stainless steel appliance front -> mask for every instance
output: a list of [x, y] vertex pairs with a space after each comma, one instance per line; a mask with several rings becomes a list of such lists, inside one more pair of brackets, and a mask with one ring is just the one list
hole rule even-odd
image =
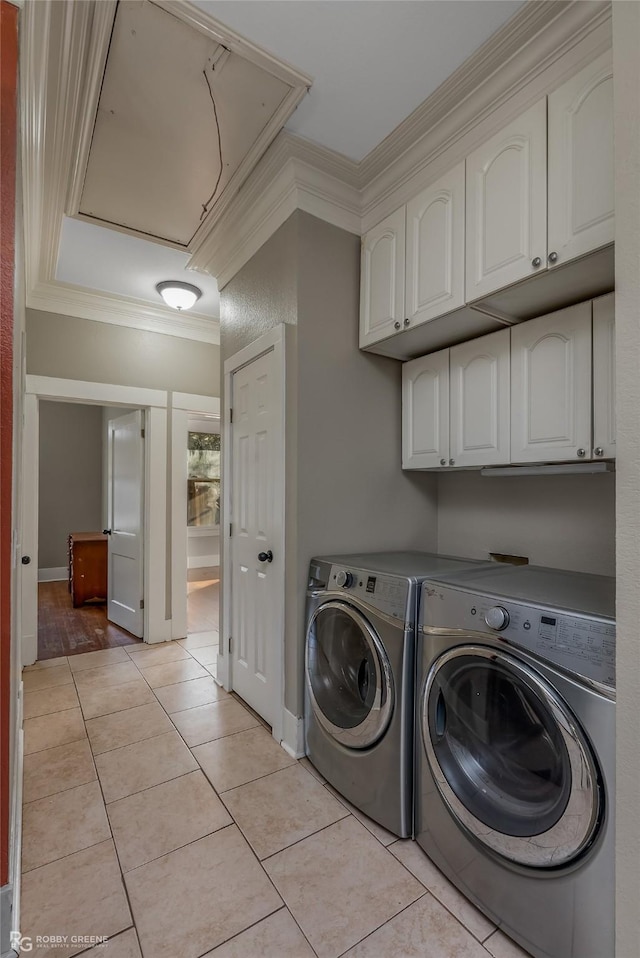
[[539, 958], [603, 958], [614, 953], [613, 869], [613, 806], [615, 731], [613, 581], [546, 569], [481, 569], [424, 585], [419, 639], [416, 776], [416, 840], [449, 878], [508, 934]]

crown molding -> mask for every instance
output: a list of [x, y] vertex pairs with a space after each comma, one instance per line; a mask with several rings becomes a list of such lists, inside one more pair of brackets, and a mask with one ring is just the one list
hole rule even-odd
[[564, 0], [530, 0], [512, 18], [474, 53], [418, 107], [363, 159], [360, 165], [361, 186], [369, 185], [408, 149], [430, 132], [442, 118], [458, 107], [493, 75], [502, 70], [513, 57], [520, 54], [525, 46], [559, 19], [566, 16], [570, 7], [580, 17], [579, 7], [589, 20], [593, 17], [595, 7], [609, 7], [608, 3], [594, 2], [590, 0], [568, 3]]
[[27, 293], [26, 304], [27, 308], [50, 312], [121, 326], [219, 345], [220, 341], [220, 325], [219, 320], [195, 313], [183, 314], [172, 310], [113, 294], [103, 294], [87, 289], [53, 281], [48, 283], [38, 283]]
[[193, 249], [189, 266], [213, 273], [221, 289], [297, 208], [360, 235], [403, 204], [496, 131], [611, 45], [611, 3], [605, 0], [530, 0], [498, 33], [491, 38], [389, 136], [359, 163], [283, 130], [203, 242]]
[[[356, 164], [346, 158], [287, 133], [279, 135], [234, 202], [225, 213], [215, 229], [189, 260], [189, 268], [205, 270], [216, 276], [219, 288], [223, 287], [285, 221], [297, 209], [301, 209], [359, 236], [361, 223], [359, 191], [354, 184]], [[338, 172], [345, 172], [351, 184], [338, 176]]]
[[[22, 118], [22, 162], [24, 177], [25, 264], [26, 302], [30, 308], [66, 313], [73, 316], [219, 344], [219, 322], [201, 314], [177, 315], [174, 311], [135, 300], [60, 283], [55, 278], [64, 213], [75, 215], [79, 206], [104, 71], [118, 0], [85, 0], [81, 2], [34, 2], [26, 3], [23, 14], [21, 52]], [[291, 86], [276, 113], [225, 190], [223, 202], [215, 205], [197, 232], [197, 245], [203, 242], [237, 192], [252, 166], [277, 134], [311, 85], [311, 78], [269, 55], [183, 0], [151, 0], [166, 11], [256, 63]]]
[[100, 90], [96, 72], [106, 56], [117, 0], [104, 0], [100, 3], [71, 3], [33, 2], [26, 4], [24, 12], [21, 75], [23, 89], [22, 142], [26, 249], [25, 266], [27, 289], [53, 281], [58, 255], [60, 234], [71, 171], [77, 165], [76, 150], [83, 148], [87, 133], [80, 119], [89, 108], [89, 97]]
[[[611, 46], [611, 4], [597, 0], [577, 0], [567, 3], [554, 1], [528, 4], [491, 40], [418, 108], [398, 129], [398, 142], [395, 146], [395, 133], [361, 163], [361, 203], [363, 232], [425, 187], [494, 133]], [[392, 158], [385, 166], [381, 160]]]

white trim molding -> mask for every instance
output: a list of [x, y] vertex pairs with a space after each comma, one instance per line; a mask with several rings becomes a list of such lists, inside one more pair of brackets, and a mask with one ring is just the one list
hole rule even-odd
[[[21, 66], [22, 104], [22, 164], [24, 179], [26, 307], [151, 331], [219, 345], [219, 318], [195, 313], [178, 316], [169, 308], [56, 281], [55, 275], [64, 214], [96, 222], [79, 211], [102, 84], [118, 0], [86, 0], [82, 3], [25, 3], [22, 21]], [[156, 4], [180, 20], [280, 79], [290, 88], [195, 233], [189, 248], [199, 249], [242, 186], [248, 175], [311, 87], [312, 78], [273, 57], [185, 0], [155, 0]], [[122, 232], [141, 236], [137, 231], [118, 226]], [[184, 250], [183, 246], [166, 242], [170, 246]]]
[[572, 2], [531, 0], [359, 164], [283, 130], [203, 242], [193, 249], [189, 267], [206, 270], [216, 277], [221, 290], [297, 208], [360, 236], [425, 188], [499, 129], [611, 46], [611, 5], [605, 0], [576, 0]]
[[90, 404], [138, 407], [151, 407], [166, 408], [168, 404], [168, 395], [166, 391], [147, 388], [89, 382], [28, 374], [26, 378], [26, 395], [34, 394], [40, 399], [47, 399], [51, 400], [62, 399]]
[[283, 714], [283, 722], [281, 746], [293, 758], [300, 759], [306, 755], [306, 750], [304, 732], [304, 719], [297, 717], [284, 707]]
[[142, 300], [135, 300], [116, 294], [106, 294], [50, 279], [39, 282], [27, 291], [26, 304], [28, 308], [57, 313], [119, 326], [123, 326], [218, 345], [220, 341], [220, 319], [196, 313], [179, 313], [167, 307], [153, 305]]
[[230, 205], [218, 222], [216, 228], [194, 252], [189, 262], [190, 268], [205, 270], [215, 276], [221, 289], [288, 218], [297, 209], [302, 209], [343, 229], [361, 235], [360, 193], [355, 184], [357, 165], [323, 148], [318, 148], [284, 131], [278, 137], [244, 186], [234, 203]]

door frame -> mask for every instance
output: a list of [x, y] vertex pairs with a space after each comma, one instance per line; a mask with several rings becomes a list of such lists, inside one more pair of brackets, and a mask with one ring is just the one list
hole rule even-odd
[[277, 742], [282, 743], [285, 727], [284, 672], [285, 654], [285, 560], [286, 426], [286, 349], [288, 336], [287, 325], [283, 323], [276, 326], [236, 353], [224, 362], [224, 409], [221, 423], [222, 435], [222, 511], [221, 515], [222, 571], [222, 606], [220, 644], [217, 665], [218, 680], [228, 692], [233, 689], [233, 671], [230, 650], [232, 598], [233, 583], [231, 574], [225, 574], [225, 570], [231, 569], [231, 542], [229, 518], [231, 514], [232, 466], [232, 424], [231, 420], [232, 378], [234, 373], [268, 352], [273, 352], [276, 378], [276, 402], [277, 406], [274, 459], [274, 481], [278, 511], [273, 549], [284, 559], [274, 570], [274, 587], [276, 591], [276, 622], [274, 656], [274, 720], [272, 733]]
[[167, 532], [167, 416], [168, 394], [162, 390], [69, 380], [33, 375], [26, 375], [22, 473], [23, 485], [22, 552], [31, 557], [31, 563], [23, 568], [21, 580], [22, 622], [21, 648], [23, 665], [32, 664], [37, 658], [38, 587], [38, 500], [39, 478], [39, 402], [43, 400], [62, 401], [94, 405], [139, 408], [144, 411], [146, 438], [145, 446], [144, 509], [144, 602], [143, 641], [155, 643], [171, 639], [171, 618], [167, 616], [168, 603], [166, 574]]
[[188, 532], [186, 518], [187, 486], [187, 468], [188, 420], [190, 415], [214, 416], [220, 419], [220, 398], [186, 393], [172, 392], [171, 433], [171, 445], [172, 449], [171, 462], [172, 479], [171, 488], [172, 505], [171, 536], [171, 573], [172, 583], [171, 598], [172, 620], [172, 639], [184, 638], [188, 632], [187, 608], [188, 604], [187, 587], [188, 565]]

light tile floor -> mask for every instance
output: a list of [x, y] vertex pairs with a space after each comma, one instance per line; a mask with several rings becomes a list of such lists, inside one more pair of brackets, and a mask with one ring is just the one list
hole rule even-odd
[[[216, 633], [210, 632], [160, 646], [122, 647], [41, 664], [25, 670], [25, 770], [23, 824], [22, 934], [33, 941], [32, 955], [141, 958], [405, 958], [526, 958], [525, 954], [461, 896], [412, 841], [400, 841], [345, 802], [305, 759], [297, 762], [278, 746], [256, 716], [214, 683]], [[88, 948], [88, 937], [73, 941], [73, 936], [107, 936], [107, 943]], [[36, 936], [67, 936], [67, 943], [38, 941]]]

